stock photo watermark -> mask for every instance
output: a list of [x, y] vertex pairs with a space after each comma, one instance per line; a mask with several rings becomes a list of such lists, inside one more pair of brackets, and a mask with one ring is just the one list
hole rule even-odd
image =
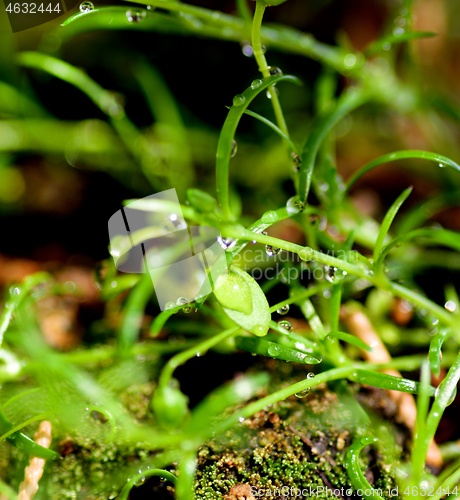
[[[109, 219], [108, 226], [110, 241], [110, 253], [118, 270], [125, 273], [150, 274], [161, 311], [201, 299], [210, 294], [218, 277], [228, 272], [226, 254], [232, 247], [221, 235], [216, 228], [204, 226], [187, 226], [175, 189], [170, 189], [132, 202], [119, 210]], [[248, 253], [240, 251], [238, 264], [256, 280], [277, 280], [286, 284], [307, 280], [327, 280], [332, 282], [338, 276], [342, 277], [346, 274], [334, 267], [318, 265], [314, 262], [302, 262], [297, 255], [267, 246], [265, 249], [257, 248]], [[357, 251], [329, 251], [328, 254], [345, 261], [356, 262], [358, 258]]]

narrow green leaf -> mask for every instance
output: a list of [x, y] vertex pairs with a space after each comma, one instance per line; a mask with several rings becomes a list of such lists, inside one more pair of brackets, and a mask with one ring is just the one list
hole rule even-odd
[[222, 127], [217, 148], [216, 161], [216, 172], [217, 194], [223, 217], [228, 220], [232, 220], [232, 214], [230, 209], [229, 190], [229, 166], [233, 142], [235, 133], [240, 120], [249, 105], [256, 96], [271, 86], [283, 81], [287, 81], [301, 85], [300, 79], [290, 75], [277, 75], [266, 78], [254, 80], [251, 85], [242, 93], [234, 97], [232, 106]]
[[338, 123], [353, 110], [360, 106], [366, 101], [367, 97], [362, 90], [350, 89], [342, 94], [338, 101], [336, 106], [331, 112], [319, 117], [312, 127], [304, 144], [302, 156], [302, 163], [299, 174], [299, 186], [298, 193], [301, 201], [305, 204], [309, 193], [315, 162], [320, 146], [327, 135], [333, 128]]
[[373, 254], [374, 262], [377, 262], [379, 256], [381, 252], [384, 242], [385, 238], [387, 235], [390, 227], [399, 209], [411, 193], [413, 188], [409, 187], [401, 193], [386, 213], [381, 225], [379, 231], [374, 247]]
[[[221, 305], [228, 316], [237, 324], [246, 330], [258, 336], [263, 336], [267, 334], [270, 325], [271, 317], [269, 310], [269, 305], [264, 293], [256, 281], [247, 273], [233, 265], [230, 272], [234, 275], [232, 279], [233, 286], [237, 286], [238, 290], [234, 289], [233, 292], [226, 287], [225, 293], [217, 293], [216, 298], [219, 300], [225, 299]], [[240, 299], [242, 292], [244, 300], [252, 301], [250, 313], [248, 308], [244, 308], [244, 311], [234, 309], [235, 305], [241, 308], [242, 305]], [[232, 295], [235, 302], [232, 306]], [[229, 305], [233, 308], [228, 307]]]
[[354, 441], [347, 451], [345, 457], [346, 471], [352, 485], [356, 490], [360, 490], [362, 497], [368, 500], [383, 500], [383, 499], [367, 480], [361, 469], [359, 457], [361, 450], [367, 446], [376, 442], [378, 439], [371, 437], [364, 437]]
[[442, 346], [444, 342], [448, 336], [450, 332], [448, 329], [440, 329], [436, 335], [432, 338], [430, 342], [429, 355], [429, 363], [432, 371], [435, 376], [438, 377], [440, 373], [441, 362], [442, 356]]
[[276, 343], [252, 337], [237, 336], [235, 340], [237, 347], [241, 349], [252, 353], [290, 362], [293, 362], [309, 364], [319, 364], [322, 360], [298, 350]]
[[347, 193], [353, 185], [365, 174], [376, 167], [383, 164], [405, 159], [423, 159], [435, 162], [440, 166], [448, 166], [460, 172], [460, 165], [447, 157], [436, 153], [420, 150], [402, 150], [386, 154], [373, 160], [360, 169], [348, 180], [346, 191]]
[[328, 334], [328, 335], [332, 336], [357, 347], [364, 350], [371, 352], [372, 348], [363, 341], [355, 336], [344, 332], [337, 331], [333, 331]]
[[399, 34], [391, 34], [384, 37], [374, 42], [364, 51], [366, 55], [370, 56], [380, 52], [388, 50], [389, 47], [403, 43], [413, 40], [423, 38], [430, 38], [438, 35], [434, 32], [424, 31], [412, 31]]
[[455, 250], [460, 251], [460, 237], [458, 233], [444, 229], [418, 229], [395, 239], [381, 250], [376, 267], [381, 266], [383, 261], [388, 253], [394, 248], [404, 243], [414, 239], [422, 239], [422, 243], [428, 245], [432, 244], [436, 245], [440, 244]]
[[[415, 394], [419, 392], [420, 384], [409, 379], [394, 376], [383, 373], [362, 369], [358, 369], [351, 374], [348, 378], [353, 381], [366, 385], [372, 386], [384, 389], [393, 390]], [[430, 386], [429, 389], [430, 395], [434, 395], [435, 389]]]
[[265, 117], [261, 115], [250, 110], [246, 109], [244, 113], [250, 116], [255, 118], [266, 125], [274, 131], [280, 137], [288, 143], [292, 151], [298, 153], [299, 149], [283, 131], [276, 125]]

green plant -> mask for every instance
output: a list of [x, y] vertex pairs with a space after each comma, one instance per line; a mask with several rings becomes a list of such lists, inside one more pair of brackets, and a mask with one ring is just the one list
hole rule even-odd
[[[458, 296], [453, 279], [444, 286], [444, 303], [416, 283], [422, 268], [443, 268], [458, 274], [459, 234], [455, 230], [428, 225], [432, 214], [457, 202], [460, 166], [448, 156], [425, 150], [399, 148], [366, 163], [344, 181], [337, 164], [337, 149], [343, 145], [335, 130], [350, 116], [363, 123], [368, 119], [363, 110], [400, 116], [423, 115], [435, 114], [440, 123], [441, 110], [454, 116], [458, 133], [458, 109], [446, 98], [430, 101], [415, 77], [404, 73], [411, 63], [408, 43], [433, 34], [411, 30], [413, 2], [405, 1], [394, 14], [397, 26], [359, 52], [346, 45], [332, 47], [284, 25], [262, 25], [265, 8], [283, 3], [256, 0], [255, 6], [238, 0], [236, 16], [172, 0], [146, 0], [127, 10], [125, 6], [101, 7], [74, 15], [56, 29], [66, 44], [90, 31], [126, 29], [251, 43], [255, 63], [248, 87], [238, 89], [217, 137], [183, 121], [173, 95], [158, 71], [140, 57], [135, 64], [135, 76], [159, 125], [153, 132], [142, 130], [129, 116], [119, 95], [102, 87], [88, 73], [46, 51], [21, 51], [15, 60], [19, 68], [37, 71], [63, 81], [87, 95], [104, 116], [77, 152], [94, 169], [104, 168], [139, 192], [152, 191], [176, 187], [183, 202], [181, 209], [189, 224], [218, 228], [230, 271], [218, 277], [213, 294], [193, 303], [185, 301], [154, 315], [146, 333], [143, 324], [154, 295], [150, 277], [118, 274], [110, 258], [99, 281], [107, 316], [114, 310], [119, 322], [105, 343], [97, 339], [70, 352], [57, 352], [42, 339], [34, 306], [45, 298], [69, 293], [49, 275], [37, 274], [7, 291], [0, 323], [1, 369], [0, 431], [8, 459], [23, 466], [23, 455], [36, 455], [50, 460], [49, 473], [37, 496], [44, 499], [58, 488], [59, 465], [53, 452], [40, 447], [20, 431], [41, 419], [50, 419], [58, 436], [72, 435], [81, 449], [82, 464], [66, 471], [65, 498], [73, 498], [74, 491], [127, 499], [133, 487], [156, 475], [173, 484], [176, 498], [184, 500], [195, 498], [197, 457], [207, 442], [238, 427], [241, 422], [270, 407], [281, 413], [290, 395], [301, 399], [326, 383], [361, 415], [365, 413], [348, 388], [365, 386], [417, 395], [417, 417], [413, 423], [411, 453], [398, 461], [384, 451], [386, 444], [363, 416], [351, 434], [352, 440], [342, 454], [344, 475], [336, 486], [365, 491], [364, 498], [390, 498], [388, 491], [380, 494], [365, 475], [362, 449], [374, 448], [392, 468], [391, 479], [397, 481], [400, 498], [459, 496], [459, 444], [446, 444], [442, 451], [452, 462], [439, 476], [424, 467], [429, 448], [447, 406], [454, 400], [460, 373]], [[439, 185], [437, 196], [405, 209], [414, 191], [407, 186], [380, 218], [368, 216], [355, 209], [350, 192], [366, 173], [392, 162], [407, 170], [414, 184], [426, 176]], [[231, 359], [243, 350], [266, 360], [240, 377], [216, 387], [192, 408], [175, 371], [212, 349]], [[68, 124], [50, 116], [26, 93], [3, 81], [5, 91], [22, 102], [23, 120], [16, 122], [5, 114], [4, 129], [22, 135], [41, 127], [35, 144], [29, 138], [18, 142], [0, 139], [3, 165], [11, 169], [13, 155], [31, 151], [47, 156], [63, 153], [48, 136]], [[291, 118], [306, 89], [299, 78], [268, 64], [263, 46], [320, 61], [322, 68], [315, 84], [313, 111], [303, 114], [299, 125]], [[381, 334], [381, 344], [368, 344], [363, 333], [342, 318], [344, 305], [357, 315], [364, 309]], [[150, 384], [149, 403], [140, 422], [122, 403], [129, 390]], [[216, 198], [207, 178], [201, 191], [192, 163], [210, 163], [209, 141], [216, 142]], [[268, 164], [268, 183], [259, 197], [243, 155]], [[271, 134], [256, 154], [252, 153], [246, 134], [237, 135], [243, 120], [252, 120], [251, 134]], [[392, 321], [389, 314], [399, 301], [418, 314], [409, 325]], [[2, 475], [0, 493], [14, 499], [20, 472]], [[279, 235], [283, 221], [293, 221], [299, 244]], [[254, 268], [266, 270], [273, 261], [281, 269], [278, 275], [255, 280]], [[239, 179], [245, 179], [251, 196], [240, 196], [232, 180], [234, 164]], [[294, 309], [307, 327], [298, 329], [282, 316]], [[302, 367], [283, 380], [282, 368], [288, 361]], [[272, 110], [261, 104], [261, 113], [250, 110], [267, 94]], [[288, 114], [283, 108], [284, 90], [293, 89]], [[290, 178], [290, 195], [272, 185]], [[435, 389], [430, 377], [439, 375], [445, 369], [445, 379]], [[168, 342], [167, 331], [183, 335], [183, 342]], [[305, 365], [314, 365], [316, 373], [300, 376]], [[384, 343], [394, 355], [381, 361]], [[458, 147], [442, 144], [449, 154], [458, 155]], [[408, 373], [406, 377], [383, 372], [392, 369]], [[260, 261], [252, 247], [266, 254]], [[21, 111], [13, 106], [13, 117]]]

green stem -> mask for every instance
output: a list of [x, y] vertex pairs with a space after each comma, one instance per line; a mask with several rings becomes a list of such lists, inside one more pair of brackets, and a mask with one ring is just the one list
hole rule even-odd
[[253, 232], [241, 226], [226, 226], [221, 228], [224, 236], [251, 241], [255, 241], [267, 245], [297, 254], [302, 260], [309, 261], [316, 261], [324, 265], [335, 267], [344, 271], [357, 277], [366, 279], [376, 287], [387, 290], [396, 296], [407, 300], [416, 306], [425, 309], [433, 314], [442, 322], [447, 326], [458, 328], [458, 319], [456, 315], [450, 313], [427, 298], [412, 290], [390, 281], [384, 277], [376, 276], [368, 269], [355, 265], [332, 256], [315, 250], [309, 247], [300, 245], [280, 239]]
[[[256, 3], [256, 7], [253, 19], [252, 30], [252, 46], [255, 58], [260, 71], [264, 78], [268, 78], [270, 73], [262, 47], [261, 34], [263, 16], [265, 11], [266, 5], [263, 1], [257, 0]], [[270, 86], [268, 90], [278, 126], [285, 135], [289, 137], [289, 133], [278, 97], [276, 88], [274, 86]]]

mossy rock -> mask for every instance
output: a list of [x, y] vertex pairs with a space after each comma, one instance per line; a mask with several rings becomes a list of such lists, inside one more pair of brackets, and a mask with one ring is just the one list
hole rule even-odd
[[217, 436], [199, 450], [196, 497], [205, 500], [228, 500], [262, 498], [266, 500], [276, 500], [298, 496], [301, 492], [319, 498], [358, 498], [358, 492], [354, 490], [348, 477], [345, 456], [347, 449], [355, 439], [367, 435], [378, 437], [377, 444], [362, 451], [362, 465], [367, 481], [385, 497], [395, 499], [396, 483], [391, 468], [403, 451], [395, 439], [402, 443], [404, 437], [398, 430], [375, 414], [364, 410], [344, 384], [337, 382], [334, 393], [322, 385], [311, 391], [305, 398], [299, 399], [294, 397], [268, 408], [241, 422], [238, 428], [229, 430], [223, 436]]

